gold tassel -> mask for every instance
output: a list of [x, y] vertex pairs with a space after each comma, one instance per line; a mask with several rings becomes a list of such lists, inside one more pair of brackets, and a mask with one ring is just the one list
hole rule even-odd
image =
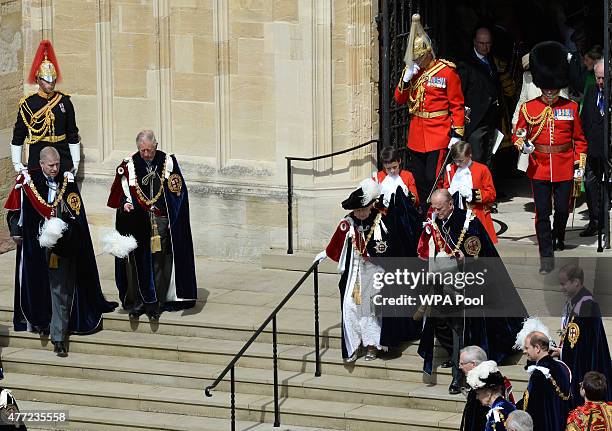
[[361, 297], [359, 275], [358, 275], [356, 280], [355, 283], [353, 291], [352, 296], [356, 305], [360, 305], [361, 303]]
[[158, 229], [154, 216], [152, 214], [151, 219], [151, 234], [152, 232], [151, 241], [151, 252], [154, 253], [158, 252], [162, 250], [161, 245], [161, 239], [159, 234]]
[[59, 265], [59, 256], [53, 253], [51, 253], [49, 257], [49, 260], [48, 265], [49, 269], [58, 269]]

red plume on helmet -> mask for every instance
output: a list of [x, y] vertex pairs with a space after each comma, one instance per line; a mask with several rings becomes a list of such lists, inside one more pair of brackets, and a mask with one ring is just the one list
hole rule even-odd
[[46, 60], [52, 63], [54, 67], [55, 71], [57, 75], [56, 82], [58, 82], [61, 80], [61, 76], [58, 63], [51, 41], [47, 40], [42, 40], [40, 43], [34, 58], [32, 64], [30, 72], [28, 76], [28, 83], [35, 84], [37, 79], [41, 64]]

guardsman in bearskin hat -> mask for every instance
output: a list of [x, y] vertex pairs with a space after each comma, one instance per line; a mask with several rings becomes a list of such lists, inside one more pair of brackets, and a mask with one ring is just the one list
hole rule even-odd
[[11, 145], [12, 162], [16, 171], [20, 172], [23, 168], [22, 159], [22, 146], [27, 143], [29, 153], [26, 165], [30, 171], [40, 169], [39, 162], [39, 153], [44, 146], [53, 146], [60, 153], [60, 168], [63, 172], [70, 171], [76, 175], [80, 159], [80, 139], [76, 123], [74, 107], [68, 95], [55, 90], [55, 85], [62, 80], [57, 59], [50, 41], [44, 39], [40, 43], [32, 64], [28, 80], [29, 84], [38, 84], [38, 92], [24, 98], [20, 102]]
[[[559, 43], [550, 41], [540, 43], [532, 49], [529, 60], [534, 84], [542, 90], [542, 96], [524, 103], [520, 109], [516, 132], [513, 138], [514, 144], [519, 151], [530, 154], [527, 175], [531, 180], [536, 212], [536, 231], [541, 259], [540, 272], [544, 274], [551, 272], [554, 267], [554, 250], [563, 250], [566, 226], [568, 218], [574, 180], [581, 181], [584, 170], [587, 146], [580, 120], [577, 103], [559, 96], [560, 89], [566, 87], [569, 82], [569, 72], [566, 49]], [[552, 227], [550, 221], [553, 199], [554, 201], [554, 217]]]
[[395, 101], [400, 104], [407, 104], [411, 118], [407, 145], [410, 151], [410, 170], [415, 178], [420, 201], [423, 208], [427, 206], [427, 201], [446, 156], [447, 150], [464, 135], [464, 100], [459, 76], [454, 63], [441, 59], [436, 59], [430, 39], [422, 27], [419, 14], [415, 14], [412, 18], [410, 34], [405, 59], [406, 64], [402, 77], [395, 91]]
[[102, 314], [114, 310], [116, 303], [106, 301], [102, 293], [94, 252], [85, 211], [80, 193], [72, 173], [60, 170], [60, 155], [53, 146], [46, 146], [40, 152], [39, 169], [29, 171], [25, 168], [20, 172], [4, 206], [8, 210], [7, 219], [11, 235], [17, 244], [13, 324], [16, 331], [31, 331], [50, 336], [56, 354], [61, 357], [67, 356], [67, 338], [70, 333], [84, 334], [93, 332], [101, 328]]

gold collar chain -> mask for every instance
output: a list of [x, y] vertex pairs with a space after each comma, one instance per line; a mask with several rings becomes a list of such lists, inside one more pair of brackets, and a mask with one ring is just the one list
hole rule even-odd
[[[467, 231], [467, 228], [463, 228], [461, 232], [455, 247], [452, 251], [452, 255], [454, 255], [459, 251], [464, 239], [465, 235]], [[432, 223], [434, 230], [438, 231], [439, 234], [441, 239], [438, 241], [438, 245], [441, 250], [444, 251], [444, 244], [448, 244], [444, 238], [443, 240], [443, 236], [442, 233], [435, 222]], [[448, 234], [450, 237], [450, 228]]]
[[42, 198], [32, 181], [28, 184], [34, 195], [39, 202], [43, 205], [49, 208], [56, 208], [59, 203], [62, 199], [68, 184], [68, 181], [66, 177], [64, 177], [64, 180], [60, 189], [57, 193], [56, 197], [53, 203], [49, 204], [46, 199]]
[[162, 171], [162, 175], [160, 178], [160, 188], [156, 195], [152, 199], [147, 199], [146, 196], [140, 187], [138, 183], [138, 178], [136, 175], [135, 188], [136, 192], [140, 201], [149, 207], [153, 205], [158, 201], [161, 196], [163, 192], [165, 179], [165, 175], [167, 163], [168, 156], [166, 156], [163, 167]]
[[356, 250], [363, 256], [366, 251], [368, 242], [370, 241], [375, 229], [375, 228], [379, 223], [382, 217], [382, 213], [380, 212], [379, 212], [375, 219], [368, 235], [365, 239], [364, 243], [363, 248], [358, 247], [356, 240], [357, 235], [354, 235], [352, 239], [352, 243], [355, 250]]

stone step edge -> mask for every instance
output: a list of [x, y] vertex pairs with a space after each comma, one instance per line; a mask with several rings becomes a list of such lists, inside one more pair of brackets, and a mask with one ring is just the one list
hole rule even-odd
[[[230, 340], [223, 340], [237, 343], [237, 349], [229, 351], [228, 349], [218, 349], [214, 351], [193, 348], [187, 349], [185, 345], [168, 345], [162, 346], [158, 343], [154, 345], [134, 339], [128, 343], [121, 339], [112, 341], [108, 339], [98, 340], [94, 334], [89, 336], [80, 336], [76, 338], [71, 338], [70, 343], [79, 343], [128, 348], [132, 347], [141, 348], [149, 348], [172, 351], [178, 351], [186, 353], [196, 353], [224, 355], [229, 358], [234, 356], [242, 346], [242, 342]], [[399, 363], [393, 359], [387, 360], [378, 359], [370, 362], [358, 360], [353, 366], [358, 367], [380, 368], [389, 370], [418, 373], [422, 373], [422, 363], [414, 364]], [[278, 344], [279, 347], [288, 347], [289, 351], [280, 351], [278, 358], [287, 361], [295, 361], [304, 363], [315, 364], [314, 351], [307, 356], [300, 354], [291, 355], [291, 350], [306, 346], [299, 346]], [[321, 358], [321, 364], [345, 366], [341, 356], [340, 349], [325, 348], [326, 356]], [[266, 359], [272, 360], [272, 355], [269, 343], [260, 343], [254, 342], [253, 345], [266, 346], [266, 354], [245, 352], [243, 357]], [[40, 340], [37, 334], [26, 332], [16, 332], [11, 329], [7, 334], [0, 334], [0, 339], [6, 337], [32, 339]], [[510, 373], [506, 376], [513, 381], [528, 381], [526, 373]], [[451, 376], [451, 368], [445, 369], [439, 368], [435, 374]], [[155, 337], [156, 334], [138, 333], [139, 337], [144, 338]], [[109, 335], [118, 331], [105, 330], [105, 334]], [[207, 339], [213, 344], [217, 339]], [[0, 325], [9, 323], [0, 321]], [[115, 355], [123, 357], [129, 357], [126, 355]], [[207, 338], [198, 338], [203, 341]]]
[[[223, 326], [203, 321], [186, 321], [183, 319], [171, 319], [167, 314], [163, 314], [158, 323], [160, 325], [164, 325], [201, 328], [208, 328], [218, 330], [236, 331], [254, 333], [259, 327], [260, 323], [257, 325], [243, 325], [224, 322]], [[293, 330], [281, 328], [276, 330], [278, 335], [297, 335], [314, 338], [314, 327], [312, 331]], [[118, 311], [103, 314], [104, 319], [130, 322], [128, 313], [120, 313]], [[319, 338], [340, 338], [340, 329], [336, 331], [332, 331], [327, 335], [321, 333]], [[6, 305], [0, 305], [0, 312], [8, 312], [13, 313], [14, 308]], [[267, 327], [262, 331], [268, 334], [272, 334], [272, 330]], [[146, 323], [142, 321], [139, 323]]]
[[[318, 380], [313, 373], [304, 372], [297, 374], [293, 371], [279, 370], [279, 386], [310, 389], [379, 396], [386, 396], [409, 399], [438, 400], [433, 394], [421, 393], [414, 393], [410, 390], [401, 390], [371, 386], [371, 378], [365, 377], [333, 375], [334, 379], [349, 380], [355, 379], [363, 381], [363, 385], [350, 390], [348, 384], [343, 385], [332, 382], [325, 382], [321, 384], [315, 384]], [[72, 354], [78, 355], [79, 359], [66, 362], [62, 359], [55, 360], [54, 356], [51, 361], [40, 358], [17, 358], [13, 355], [39, 351], [34, 349], [18, 348], [7, 353], [5, 348], [3, 355], [5, 374], [10, 374], [12, 364], [42, 365], [44, 367], [65, 367], [73, 369], [82, 369], [95, 370], [119, 373], [134, 373], [137, 367], [131, 366], [111, 365], [103, 359], [112, 357], [107, 355], [97, 355], [84, 353]], [[194, 368], [207, 371], [205, 376], [194, 373], [176, 372], [172, 369], [172, 361], [126, 357], [122, 359], [139, 364], [139, 373], [149, 375], [178, 377], [203, 380], [203, 384], [210, 384], [221, 372], [223, 366], [210, 364], [192, 364]], [[273, 378], [271, 370], [265, 370], [258, 368], [243, 367], [236, 365], [235, 378], [236, 383], [264, 385], [273, 386]], [[167, 365], [168, 370], [149, 371], [147, 364]], [[287, 377], [310, 376], [311, 379], [295, 382]], [[376, 382], [382, 386], [387, 382], [395, 382], [396, 380], [377, 378]], [[260, 371], [265, 371], [268, 376], [259, 378], [254, 375]], [[463, 398], [456, 398], [452, 397], [443, 401], [463, 401]], [[88, 379], [96, 381], [103, 379], [102, 375], [98, 378], [89, 376]], [[40, 368], [40, 375], [44, 375], [44, 368]], [[229, 374], [222, 380], [229, 382]], [[119, 382], [117, 379], [109, 381]], [[301, 398], [295, 396], [291, 398]]]
[[[108, 398], [154, 402], [172, 402], [178, 404], [222, 409], [226, 409], [229, 417], [230, 410], [229, 399], [230, 393], [221, 391], [214, 391], [213, 397], [206, 397], [203, 393], [199, 403], [192, 399], [179, 399], [153, 395], [149, 393], [129, 394], [122, 395], [123, 391], [119, 388], [132, 385], [125, 383], [112, 383], [118, 389], [113, 393], [97, 393], [93, 390], [88, 390], [87, 385], [79, 385], [79, 391], [60, 387], [62, 382], [68, 384], [88, 380], [65, 378], [46, 378], [56, 383], [48, 386], [42, 383], [34, 384], [19, 382], [20, 374], [12, 374], [10, 379], [5, 379], [4, 387], [16, 392], [20, 391], [35, 392], [40, 396], [44, 393], [54, 394], [53, 393], [81, 395], [97, 398]], [[361, 416], [352, 414], [353, 411], [363, 407], [379, 408], [379, 406], [365, 404], [319, 401], [319, 408], [309, 408], [304, 405], [299, 409], [292, 408], [286, 401], [296, 399], [284, 398], [280, 408], [281, 414], [314, 418], [319, 418], [364, 420]], [[251, 401], [243, 401], [246, 394], [237, 394], [235, 402], [236, 411], [269, 413], [274, 411], [273, 398], [269, 396], [250, 395]], [[424, 422], [423, 417], [432, 412], [427, 410], [394, 407], [393, 410], [398, 413], [407, 412], [421, 415], [419, 422]], [[371, 423], [397, 424], [408, 425], [403, 422], [399, 422], [388, 417], [371, 417], [367, 419]], [[342, 410], [342, 414], [336, 414], [337, 409], [332, 408], [342, 405], [350, 406], [348, 410]], [[460, 413], [439, 410], [435, 413], [449, 414], [449, 418], [457, 415]], [[226, 399], [228, 402], [215, 402], [215, 394], [218, 399]], [[321, 403], [329, 407], [328, 411], [321, 410]], [[438, 423], [434, 422], [426, 426], [438, 427]], [[159, 386], [138, 385], [145, 387], [156, 388]]]
[[[230, 424], [229, 420], [214, 418], [202, 417], [202, 421], [215, 421], [215, 427], [202, 427], [203, 424], [184, 426], [185, 419], [194, 417], [186, 415], [154, 412], [146, 412], [131, 410], [121, 410], [104, 407], [95, 407], [66, 404], [58, 404], [34, 401], [17, 401], [21, 411], [54, 411], [61, 410], [69, 412], [69, 422], [75, 422], [81, 424], [92, 424], [127, 427], [132, 428], [143, 428], [164, 431], [199, 431], [218, 430], [217, 426], [226, 423], [228, 430]], [[236, 429], [241, 430], [259, 430], [260, 426], [269, 425], [272, 429], [272, 424], [244, 421], [236, 421]], [[328, 429], [300, 427], [298, 431], [333, 431]], [[30, 430], [46, 429], [42, 423], [34, 426], [27, 426]], [[147, 417], [138, 420], [142, 415]], [[53, 428], [58, 429], [56, 424]], [[122, 416], [121, 420], [116, 418]], [[283, 430], [282, 426], [279, 430]]]

